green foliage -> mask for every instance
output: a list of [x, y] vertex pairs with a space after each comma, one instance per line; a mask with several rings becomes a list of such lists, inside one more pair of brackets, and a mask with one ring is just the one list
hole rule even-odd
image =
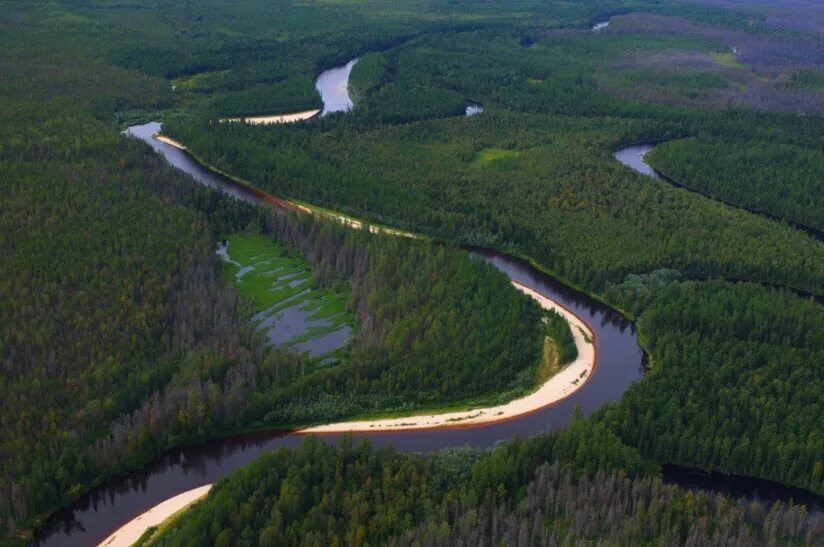
[[546, 335], [553, 341], [558, 352], [559, 363], [563, 365], [572, 361], [577, 358], [578, 354], [577, 348], [570, 328], [570, 324], [558, 313], [553, 311], [545, 314], [546, 330]]
[[334, 291], [327, 288], [314, 287], [311, 278], [311, 270], [309, 264], [298, 254], [278, 244], [270, 238], [258, 235], [235, 234], [226, 239], [226, 255], [229, 261], [225, 266], [229, 272], [229, 276], [241, 296], [251, 298], [254, 302], [256, 311], [263, 311], [275, 305], [279, 308], [299, 302], [308, 304], [312, 301], [325, 310], [324, 317], [333, 311], [343, 312], [349, 295], [344, 287], [335, 287], [343, 290]]
[[328, 222], [316, 222], [281, 214], [270, 216], [268, 224], [274, 236], [298, 248], [321, 278], [348, 279], [351, 284], [352, 308], [360, 324], [350, 352], [339, 367], [309, 373], [250, 404], [250, 421], [261, 419], [273, 425], [334, 421], [352, 415], [399, 409], [406, 411], [487, 397], [508, 399], [534, 388], [543, 335], [541, 325], [542, 309], [531, 299], [515, 290], [504, 273], [462, 251], [424, 241], [371, 235]]
[[504, 444], [483, 453], [461, 448], [428, 455], [402, 454], [390, 448], [373, 449], [366, 443], [344, 439], [337, 448], [310, 437], [296, 450], [281, 449], [266, 455], [216, 485], [207, 498], [165, 528], [147, 544], [157, 546], [214, 545], [229, 537], [234, 544], [284, 545], [443, 544], [540, 544], [548, 542], [595, 542], [608, 538], [618, 544], [707, 544], [725, 537], [730, 543], [741, 537], [756, 543], [813, 544], [822, 534], [806, 517], [805, 508], [775, 504], [768, 514], [759, 504], [742, 507], [726, 497], [665, 486], [655, 476], [655, 469], [601, 426], [576, 418], [567, 431]]
[[682, 277], [680, 271], [668, 269], [659, 269], [646, 274], [630, 274], [619, 284], [608, 287], [606, 292], [611, 300], [620, 304], [621, 309], [627, 310], [635, 315], [648, 308], [661, 288], [670, 283], [680, 281]]
[[[105, 65], [85, 40], [97, 31], [76, 18], [54, 17], [57, 5], [39, 10], [16, 3], [4, 6], [0, 29], [3, 53], [0, 81], [4, 98], [0, 107], [0, 165], [5, 173], [0, 182], [0, 317], [0, 527], [11, 534], [82, 493], [90, 484], [143, 463], [166, 446], [150, 442], [144, 430], [117, 430], [116, 423], [153, 399], [157, 407], [158, 393], [185, 385], [188, 378], [199, 373], [203, 381], [221, 383], [248, 337], [241, 310], [209, 280], [214, 267], [208, 225], [185, 205], [193, 188], [142, 146], [117, 135], [107, 123], [116, 108], [155, 108], [168, 103], [167, 90], [154, 79]], [[191, 321], [192, 314], [225, 322], [221, 343], [216, 342], [214, 326]], [[115, 436], [124, 450], [101, 451], [96, 444]]]
[[[268, 231], [263, 213], [203, 190], [197, 191], [137, 144], [118, 138], [112, 128], [127, 121], [180, 115], [168, 128], [209, 161], [272, 191], [457, 242], [482, 244], [529, 257], [573, 283], [642, 315], [642, 335], [651, 350], [653, 372], [601, 421], [572, 426], [570, 436], [588, 427], [596, 440], [571, 443], [560, 458], [586, 474], [615, 456], [628, 471], [644, 463], [614, 435], [658, 459], [750, 473], [822, 490], [820, 402], [820, 308], [788, 294], [755, 287], [676, 281], [724, 276], [824, 292], [824, 249], [796, 230], [635, 175], [613, 162], [609, 150], [625, 142], [692, 135], [698, 140], [671, 143], [673, 175], [732, 202], [818, 226], [822, 118], [746, 111], [704, 112], [704, 94], [725, 84], [712, 71], [645, 73], [632, 64], [638, 58], [687, 52], [699, 58], [727, 46], [708, 35], [584, 31], [593, 22], [627, 10], [673, 15], [747, 32], [763, 32], [754, 11], [682, 3], [518, 0], [506, 3], [442, 0], [286, 3], [267, 0], [180, 2], [64, 1], [5, 2], [0, 20], [0, 191], [0, 445], [0, 532], [14, 534], [102, 479], [140, 467], [167, 448], [244, 427], [322, 421], [394, 408], [405, 410], [473, 397], [508, 397], [523, 391], [533, 381], [541, 333], [535, 304], [514, 296], [505, 277], [449, 248], [397, 241], [382, 244], [318, 227], [304, 228], [311, 237], [286, 241], [301, 252], [319, 286], [347, 278], [361, 330], [345, 367], [317, 371], [295, 356], [267, 350], [247, 325], [251, 309], [218, 284], [213, 245], [218, 234]], [[483, 475], [497, 480], [465, 506], [420, 512], [427, 495], [398, 501], [416, 512], [376, 517], [386, 541], [418, 521], [447, 528], [475, 510], [542, 531], [518, 512], [509, 493], [504, 513], [480, 505], [482, 495], [523, 491], [538, 462], [517, 456]], [[354, 77], [366, 90], [354, 112], [301, 125], [261, 128], [209, 123], [217, 116], [299, 110], [320, 104], [312, 82], [318, 71], [361, 55]], [[689, 525], [727, 514], [727, 522], [749, 518], [755, 529], [781, 519], [728, 511], [730, 506], [667, 491], [654, 500], [669, 507], [660, 529], [681, 528], [681, 534], [644, 536], [645, 516], [631, 512], [613, 525], [627, 543], [686, 542]], [[333, 509], [363, 505], [363, 496], [328, 500], [333, 532], [355, 541], [371, 517], [358, 514], [358, 526], [338, 525]], [[457, 455], [434, 474], [432, 492], [458, 488], [466, 463]], [[217, 543], [278, 539], [244, 528], [224, 527], [208, 537]], [[474, 155], [488, 149], [519, 150], [521, 156], [493, 162], [505, 169], [475, 169]], [[820, 78], [802, 70], [788, 84], [816, 98]], [[289, 488], [282, 507], [316, 507], [317, 491], [302, 506]], [[487, 112], [467, 119], [462, 115], [469, 99], [484, 103]], [[352, 488], [372, 488], [370, 468]], [[650, 490], [649, 483], [631, 483], [618, 492]], [[570, 532], [571, 520], [559, 520], [555, 529]], [[791, 541], [768, 533], [764, 541]]]
[[[383, 223], [459, 242], [496, 248], [532, 257], [542, 265], [590, 291], [601, 292], [610, 284], [621, 283], [628, 274], [675, 268], [690, 278], [725, 277], [782, 285], [818, 293], [824, 291], [824, 249], [804, 233], [627, 171], [608, 154], [610, 143], [644, 139], [647, 123], [613, 119], [487, 112], [478, 116], [362, 128], [355, 118], [351, 119], [293, 127], [253, 128], [223, 124], [170, 126], [168, 130], [211, 162], [278, 195], [300, 199]], [[513, 149], [516, 144], [520, 152], [517, 169], [476, 169], [465, 159], [487, 148]], [[697, 121], [696, 126], [724, 127], [726, 132], [747, 131], [759, 117], [729, 115]], [[814, 142], [816, 138], [795, 134], [779, 120], [771, 128], [771, 138]]]
[[714, 52], [712, 55], [713, 60], [720, 65], [725, 66], [731, 68], [736, 68], [738, 69], [743, 68], [743, 65], [739, 62], [734, 54], [730, 52]]
[[791, 87], [801, 89], [820, 90], [824, 89], [824, 70], [805, 69], [794, 72], [788, 85]]
[[[261, 235], [235, 234], [227, 239], [220, 249], [230, 281], [237, 289], [240, 295], [252, 300], [256, 314], [253, 319], [259, 327], [265, 324], [265, 329], [288, 330], [277, 337], [283, 349], [292, 349], [298, 344], [310, 347], [312, 342], [344, 328], [351, 328], [353, 317], [347, 311], [349, 296], [348, 288], [343, 282], [321, 288], [312, 279], [309, 264], [296, 253]], [[339, 346], [311, 351], [312, 356], [323, 357], [322, 363], [331, 364], [329, 353], [337, 352], [345, 343], [344, 339]], [[287, 313], [304, 317], [307, 324], [297, 323], [298, 328], [293, 328], [291, 317], [281, 318]]]
[[487, 148], [476, 153], [472, 161], [471, 166], [478, 168], [484, 168], [517, 167], [518, 163], [515, 159], [519, 157], [520, 153], [516, 150], [508, 150], [496, 148]]
[[824, 311], [821, 306], [784, 291], [778, 291], [749, 284], [707, 283], [671, 283], [658, 290], [653, 304], [641, 314], [638, 327], [651, 355], [650, 369], [643, 381], [631, 387], [617, 406], [608, 410], [605, 417], [627, 443], [639, 447], [644, 455], [658, 460], [721, 470], [745, 475], [764, 477], [824, 493], [821, 458], [824, 453], [824, 424], [821, 420], [821, 395], [824, 391], [824, 337]]
[[[449, 500], [461, 499], [474, 504], [492, 492], [502, 504], [513, 507], [525, 496], [536, 467], [543, 462], [561, 460], [580, 473], [593, 476], [598, 469], [621, 470], [630, 476], [644, 476], [656, 469], [644, 463], [632, 449], [622, 446], [616, 436], [578, 419], [568, 432], [505, 444], [487, 453], [456, 449], [430, 455], [402, 454], [390, 448], [375, 450], [368, 444], [344, 439], [339, 447], [332, 447], [315, 438], [308, 438], [298, 450], [281, 449], [266, 455], [217, 484], [206, 500], [194, 507], [150, 544], [155, 545], [206, 545], [218, 541], [221, 536], [232, 537], [234, 542], [259, 542], [273, 545], [371, 543], [381, 543], [412, 527]], [[597, 459], [587, 457], [597, 451]]]
[[738, 139], [700, 138], [694, 137], [667, 142], [655, 147], [646, 157], [650, 164], [684, 185], [709, 195], [752, 209], [759, 210], [824, 231], [824, 155], [821, 149], [782, 142]]
[[353, 67], [349, 79], [348, 88], [350, 96], [355, 103], [359, 103], [362, 99], [375, 92], [385, 83], [391, 78], [389, 62], [384, 54], [376, 52], [368, 52], [361, 56]]

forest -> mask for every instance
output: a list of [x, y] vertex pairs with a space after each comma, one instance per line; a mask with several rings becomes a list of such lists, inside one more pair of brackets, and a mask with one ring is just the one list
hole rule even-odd
[[[142, 469], [166, 449], [234, 432], [460, 404], [495, 404], [534, 388], [546, 335], [563, 362], [574, 357], [568, 328], [511, 288], [506, 276], [455, 248], [460, 244], [481, 245], [518, 256], [634, 318], [650, 370], [618, 401], [556, 433], [510, 442], [486, 452], [459, 449], [423, 456], [351, 443], [333, 448], [311, 439], [302, 449], [268, 455], [220, 483], [210, 497], [154, 540], [162, 544], [405, 543], [529, 543], [596, 541], [612, 534], [617, 543], [817, 544], [824, 525], [797, 506], [764, 507], [661, 484], [658, 464], [671, 463], [771, 479], [824, 494], [823, 339], [824, 245], [790, 222], [822, 230], [824, 10], [813, 4], [787, 0], [782, 9], [723, 0], [431, 1], [298, 2], [261, 0], [184, 2], [99, 0], [8, 1], [0, 12], [0, 348], [0, 544], [24, 544], [47, 516], [98, 483]], [[215, 253], [217, 242], [235, 234], [271, 238], [306, 260], [316, 287], [346, 287], [355, 333], [339, 364], [324, 369], [301, 355], [272, 349], [251, 322], [255, 304], [228, 283]], [[158, 120], [201, 159], [266, 191], [425, 236], [421, 242], [381, 237], [250, 207], [196, 186], [141, 145], [118, 134], [131, 122]], [[351, 80], [355, 109], [304, 124], [262, 127], [213, 123], [220, 116], [289, 112], [322, 105], [313, 85], [319, 71], [358, 57]], [[645, 141], [665, 141], [648, 156], [654, 167], [701, 194], [638, 175], [612, 159], [615, 148]], [[485, 105], [483, 115], [463, 116], [470, 101]]]
[[409, 411], [465, 401], [480, 404], [509, 400], [535, 387], [545, 334], [550, 336], [564, 363], [576, 354], [568, 323], [549, 322], [542, 328], [543, 312], [533, 300], [513, 290], [508, 278], [489, 264], [457, 250], [427, 242], [403, 238], [389, 238], [272, 211], [265, 221], [273, 237], [298, 249], [312, 267], [312, 276], [321, 286], [347, 280], [352, 288], [349, 307], [359, 324], [350, 349], [341, 366], [321, 369], [294, 377], [279, 374], [270, 381], [280, 389], [253, 395], [249, 401], [246, 422], [258, 421], [271, 426], [320, 423], [399, 408]]
[[217, 485], [208, 498], [159, 530], [150, 530], [138, 545], [354, 545], [374, 542], [387, 545], [417, 545], [496, 544], [533, 545], [606, 541], [610, 545], [644, 544], [691, 545], [764, 544], [813, 545], [822, 540], [821, 515], [808, 520], [805, 508], [777, 503], [768, 509], [759, 504], [741, 505], [722, 495], [694, 492], [662, 484], [638, 453], [612, 435], [578, 419], [564, 432], [507, 443], [485, 452], [456, 448], [429, 455], [403, 454], [390, 448], [374, 449], [366, 442], [343, 441], [337, 448], [308, 438], [298, 450], [279, 450], [262, 457]]
[[[268, 350], [249, 322], [251, 306], [220, 282], [220, 269], [214, 251], [218, 237], [241, 230], [268, 231], [266, 214], [210, 191], [198, 189], [138, 143], [119, 136], [109, 123], [139, 109], [167, 108], [173, 103], [169, 88], [153, 78], [93, 58], [82, 18], [73, 18], [55, 6], [43, 11], [19, 4], [10, 7], [0, 33], [6, 51], [2, 83], [5, 94], [0, 159], [4, 168], [0, 242], [0, 310], [0, 392], [0, 532], [11, 540], [95, 484], [144, 466], [168, 447], [204, 439], [242, 427], [303, 423], [406, 405], [430, 406], [486, 396], [509, 398], [533, 386], [544, 334], [537, 305], [513, 289], [504, 275], [456, 250], [409, 242], [386, 241], [327, 228], [323, 237], [311, 227], [293, 228], [294, 241], [317, 263], [316, 278], [351, 278], [357, 285], [362, 326], [352, 359], [358, 374], [336, 369], [309, 380], [306, 361], [296, 355]], [[61, 31], [49, 39], [62, 43], [58, 51], [43, 52], [36, 35], [20, 36], [19, 27]], [[360, 238], [361, 251], [343, 246], [333, 261], [327, 251], [348, 237]], [[456, 310], [465, 310], [467, 321], [445, 320]], [[307, 410], [298, 402], [308, 397], [321, 400]], [[449, 324], [448, 336], [429, 336]], [[514, 327], [512, 334], [501, 328], [504, 319]], [[486, 374], [468, 374], [469, 367], [481, 368]], [[36, 63], [15, 60], [33, 54]], [[292, 223], [272, 221], [285, 231]], [[400, 382], [407, 391], [391, 393]], [[435, 272], [444, 282], [433, 285]], [[349, 389], [351, 398], [336, 390]]]
[[650, 369], [643, 381], [631, 387], [617, 406], [605, 408], [603, 419], [626, 442], [655, 460], [769, 478], [824, 493], [824, 438], [821, 434], [820, 394], [824, 388], [824, 339], [824, 312], [821, 305], [788, 292], [747, 283], [735, 284], [713, 282], [675, 282], [657, 287], [653, 301], [640, 316], [637, 326], [651, 356]]
[[824, 230], [824, 206], [821, 202], [824, 195], [824, 158], [820, 149], [812, 149], [793, 144], [766, 141], [732, 142], [706, 138], [698, 139], [693, 137], [667, 142], [655, 147], [646, 157], [651, 165], [687, 186], [751, 209], [759, 210], [819, 230]]

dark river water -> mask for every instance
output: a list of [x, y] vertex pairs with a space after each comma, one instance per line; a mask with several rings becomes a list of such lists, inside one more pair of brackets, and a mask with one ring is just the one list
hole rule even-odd
[[[490, 262], [513, 279], [562, 304], [588, 324], [595, 336], [597, 364], [587, 383], [568, 398], [548, 407], [522, 417], [499, 423], [450, 429], [358, 434], [358, 438], [369, 438], [374, 445], [390, 444], [399, 450], [424, 452], [454, 446], [488, 447], [513, 437], [551, 431], [564, 427], [577, 406], [586, 415], [621, 397], [631, 384], [642, 377], [645, 366], [645, 356], [638, 344], [633, 324], [616, 311], [542, 273], [523, 261], [493, 251], [472, 250], [473, 255]], [[123, 524], [162, 501], [188, 490], [216, 481], [250, 462], [262, 453], [277, 447], [296, 447], [304, 436], [291, 433], [268, 431], [221, 438], [202, 444], [175, 449], [162, 456], [148, 469], [97, 488], [81, 498], [71, 507], [55, 514], [39, 532], [36, 544], [63, 547], [96, 545]], [[258, 194], [242, 187], [202, 166], [185, 152], [151, 137], [161, 128], [157, 122], [128, 128], [128, 134], [147, 143], [173, 166], [190, 175], [198, 182], [248, 202], [272, 205]], [[802, 499], [798, 491], [764, 481], [736, 477], [735, 489], [724, 483], [724, 476], [715, 478], [686, 469], [665, 468], [664, 480], [690, 487], [719, 490], [760, 499]], [[347, 78], [352, 62], [337, 73], [339, 78]], [[340, 433], [322, 436], [332, 443], [341, 438]], [[323, 84], [341, 90], [340, 82], [328, 81]]]

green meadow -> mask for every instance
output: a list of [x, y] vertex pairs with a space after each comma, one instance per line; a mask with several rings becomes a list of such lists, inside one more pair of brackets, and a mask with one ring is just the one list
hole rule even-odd
[[520, 156], [520, 152], [516, 150], [510, 150], [499, 148], [487, 148], [477, 152], [470, 165], [475, 168], [486, 168], [494, 166], [502, 166], [513, 167], [517, 165], [516, 160]]

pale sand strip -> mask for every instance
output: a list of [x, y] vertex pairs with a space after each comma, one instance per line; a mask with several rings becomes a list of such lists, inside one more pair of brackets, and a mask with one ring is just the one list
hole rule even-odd
[[[287, 203], [296, 209], [306, 213], [334, 220], [348, 227], [358, 230], [363, 229], [365, 223], [360, 220], [334, 212], [315, 207], [308, 206], [300, 203], [285, 199], [281, 199], [280, 201]], [[368, 229], [370, 233], [377, 234], [386, 234], [400, 237], [417, 238], [422, 237], [411, 232], [396, 229], [380, 225], [368, 224]], [[156, 133], [152, 137], [159, 141], [184, 151], [188, 151], [187, 147], [182, 143], [160, 133]], [[250, 184], [217, 170], [207, 164], [199, 162], [207, 168], [228, 178], [238, 184], [244, 185], [256, 190], [256, 188]]]
[[98, 547], [129, 547], [139, 539], [146, 530], [153, 526], [158, 526], [168, 518], [188, 508], [192, 504], [207, 495], [213, 485], [209, 484], [183, 493], [164, 501], [135, 518], [120, 528], [100, 543]]
[[556, 311], [568, 321], [578, 350], [578, 357], [560, 372], [549, 379], [535, 391], [523, 397], [498, 406], [465, 411], [387, 419], [345, 422], [316, 426], [297, 431], [304, 434], [342, 432], [365, 432], [441, 428], [490, 423], [510, 419], [536, 411], [568, 397], [583, 385], [590, 377], [595, 366], [595, 350], [593, 333], [583, 321], [559, 304], [514, 280], [515, 287], [536, 300], [544, 309]]
[[287, 123], [293, 123], [299, 121], [310, 119], [318, 115], [322, 111], [319, 109], [314, 109], [295, 113], [275, 115], [256, 116], [241, 118], [226, 118], [220, 119], [220, 122], [242, 122], [254, 125], [261, 125]]
[[166, 136], [165, 136], [158, 133], [153, 135], [153, 139], [154, 138], [159, 141], [174, 147], [180, 150], [186, 151], [187, 150], [186, 146], [179, 142]]

